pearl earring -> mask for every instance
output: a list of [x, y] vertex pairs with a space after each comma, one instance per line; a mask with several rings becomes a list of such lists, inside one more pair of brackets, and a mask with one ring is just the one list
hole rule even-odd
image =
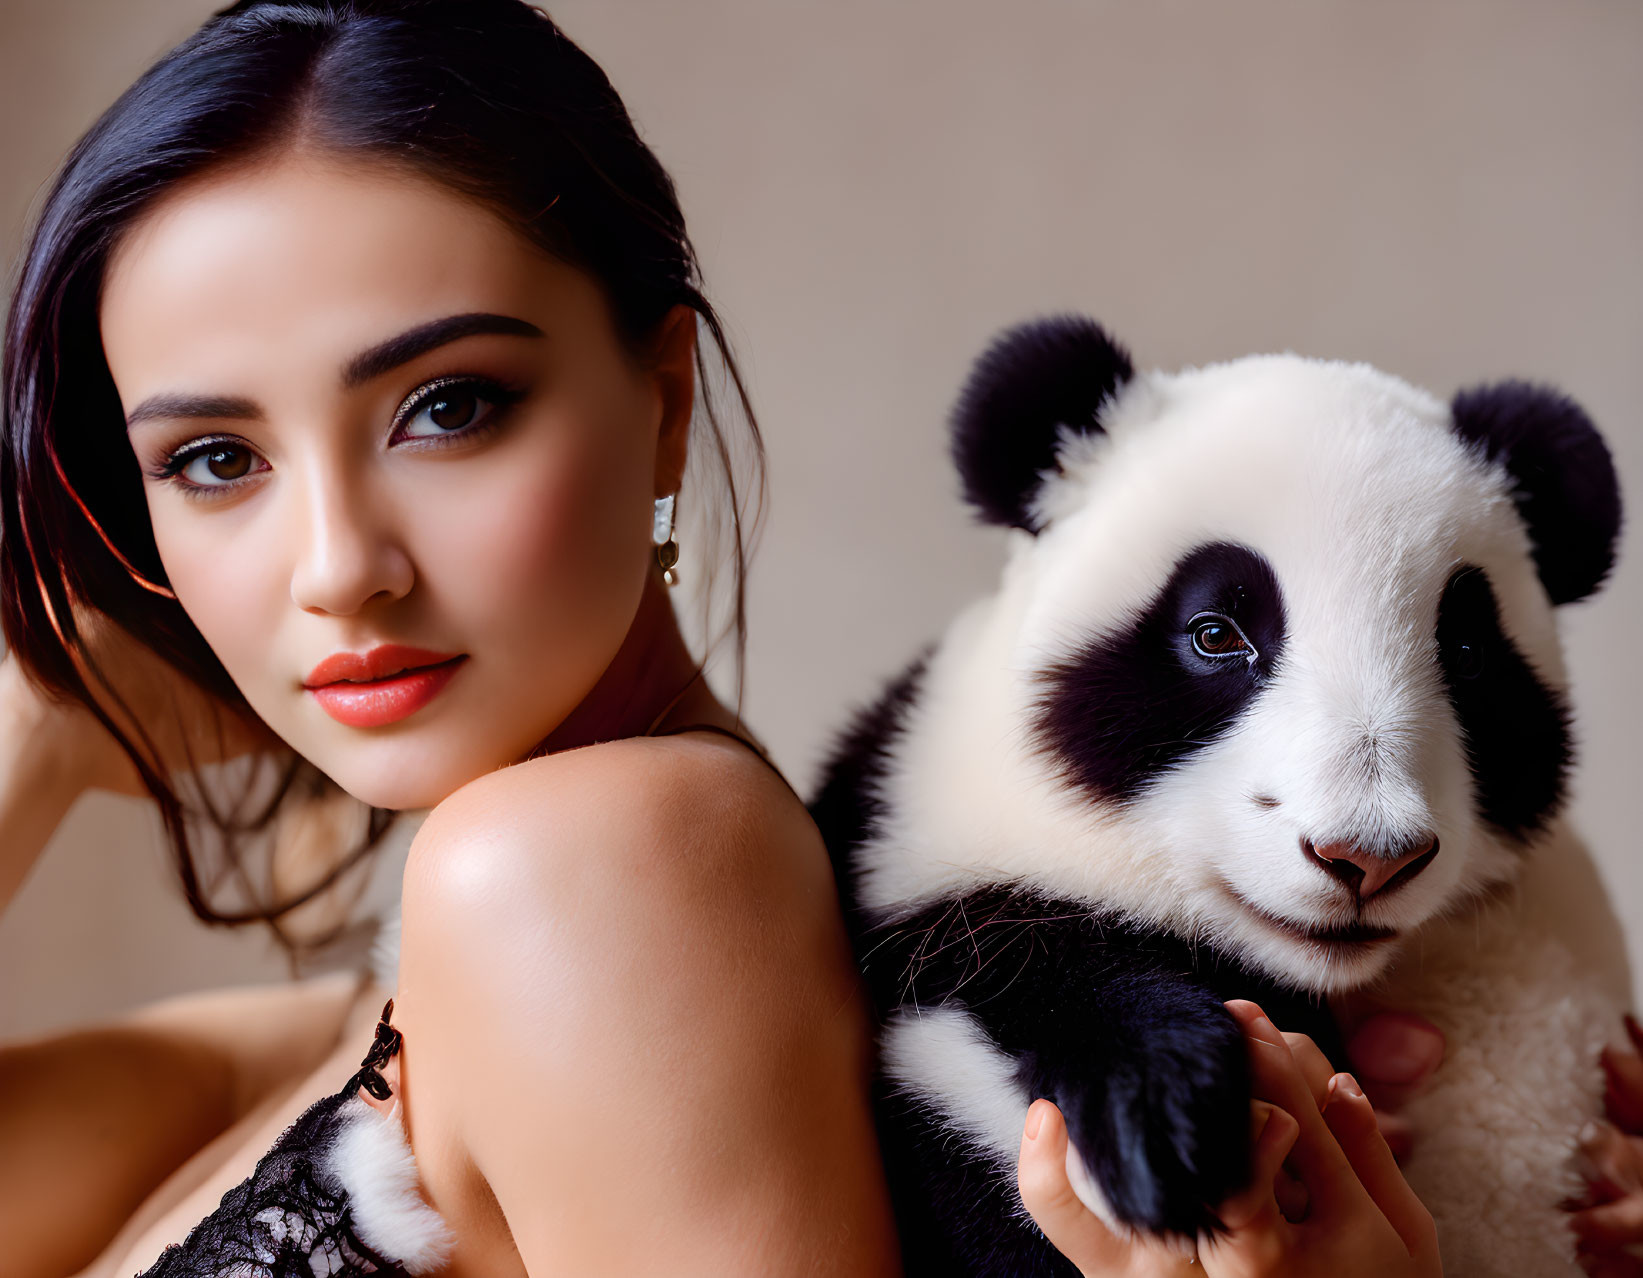
[[657, 563], [662, 568], [664, 582], [671, 587], [678, 583], [676, 567], [679, 556], [679, 547], [674, 531], [675, 493], [655, 500], [652, 537]]

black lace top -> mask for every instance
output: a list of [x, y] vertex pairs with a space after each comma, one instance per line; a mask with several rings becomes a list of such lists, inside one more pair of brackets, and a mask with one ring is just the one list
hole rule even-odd
[[354, 1278], [358, 1275], [418, 1275], [442, 1265], [452, 1240], [447, 1226], [417, 1192], [417, 1177], [398, 1104], [384, 1115], [357, 1094], [361, 1087], [378, 1099], [388, 1100], [392, 1092], [379, 1067], [399, 1051], [401, 1034], [389, 1024], [394, 1001], [389, 998], [362, 1066], [339, 1091], [314, 1103], [286, 1129], [245, 1180], [224, 1194], [217, 1209], [193, 1228], [182, 1243], [170, 1245], [140, 1278]]

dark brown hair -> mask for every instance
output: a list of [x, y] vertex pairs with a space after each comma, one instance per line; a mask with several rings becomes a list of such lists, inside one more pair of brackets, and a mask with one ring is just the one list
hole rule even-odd
[[132, 740], [97, 702], [91, 683], [116, 706], [126, 706], [91, 656], [74, 607], [104, 614], [236, 714], [255, 717], [204, 639], [169, 593], [148, 519], [138, 464], [124, 436], [121, 406], [102, 352], [97, 311], [106, 264], [124, 232], [166, 191], [209, 168], [298, 143], [398, 164], [488, 206], [535, 243], [602, 282], [624, 341], [637, 352], [676, 304], [691, 307], [717, 352], [750, 435], [754, 499], [751, 517], [709, 378], [705, 346], [698, 346], [699, 429], [705, 427], [723, 490], [715, 507], [732, 532], [734, 578], [726, 627], [708, 646], [734, 633], [739, 714], [745, 661], [745, 569], [764, 484], [762, 441], [743, 381], [717, 314], [702, 292], [699, 268], [671, 179], [642, 140], [607, 76], [545, 14], [520, 0], [321, 0], [317, 3], [242, 3], [223, 9], [142, 75], [72, 147], [39, 213], [20, 263], [6, 321], [0, 425], [0, 624], [26, 674], [53, 695], [83, 701], [120, 742], [159, 805], [189, 904], [198, 918], [221, 926], [265, 921], [295, 957], [300, 947], [280, 921], [329, 887], [379, 843], [394, 814], [374, 808], [357, 844], [295, 893], [258, 901], [239, 851], [244, 835], [266, 830], [282, 807], [341, 793], [311, 764], [296, 755], [282, 761], [272, 794], [225, 808], [201, 794], [205, 824], [223, 838], [227, 865], [253, 904], [244, 909], [218, 909], [195, 857], [194, 824], [140, 723]]

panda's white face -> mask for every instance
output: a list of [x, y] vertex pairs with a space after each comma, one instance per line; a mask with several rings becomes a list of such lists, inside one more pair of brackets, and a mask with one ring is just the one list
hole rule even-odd
[[1104, 904], [1218, 946], [1275, 975], [1324, 992], [1370, 980], [1423, 920], [1512, 878], [1531, 838], [1556, 812], [1569, 750], [1560, 693], [1565, 683], [1553, 615], [1504, 471], [1458, 438], [1447, 405], [1371, 367], [1266, 355], [1178, 374], [1134, 376], [1101, 412], [1101, 433], [1063, 436], [1058, 471], [1035, 495], [1036, 535], [1021, 532], [999, 593], [962, 616], [933, 655], [893, 767], [882, 781], [891, 815], [878, 845], [861, 853], [866, 898], [884, 908], [979, 881], [1021, 880], [1054, 895]]
[[[1391, 957], [1399, 937], [1458, 899], [1510, 878], [1523, 850], [1483, 815], [1439, 638], [1440, 603], [1458, 569], [1481, 569], [1499, 610], [1500, 629], [1546, 687], [1561, 689], [1564, 679], [1552, 614], [1500, 467], [1482, 462], [1451, 430], [1448, 406], [1370, 367], [1319, 363], [1287, 355], [1134, 381], [1104, 420], [1106, 434], [1075, 441], [1040, 505], [1057, 511], [1032, 550], [1033, 599], [1021, 626], [1016, 673], [1058, 699], [1126, 683], [1147, 698], [1134, 706], [1059, 707], [1053, 714], [1070, 736], [1095, 717], [1100, 734], [1136, 734], [1094, 752], [1081, 779], [1096, 803], [1121, 805], [1124, 826], [1166, 848], [1192, 930], [1314, 988], [1364, 981]], [[1173, 578], [1186, 594], [1158, 624], [1115, 640], [1114, 631], [1155, 605]], [[1128, 647], [1162, 640], [1173, 649], [1163, 663]], [[1077, 760], [1092, 753], [1071, 739], [1064, 751]]]

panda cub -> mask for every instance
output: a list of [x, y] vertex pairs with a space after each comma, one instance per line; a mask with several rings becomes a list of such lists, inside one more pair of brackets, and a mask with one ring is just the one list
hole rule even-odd
[[1170, 373], [1136, 373], [1126, 352], [1091, 319], [1063, 315], [1005, 331], [977, 361], [952, 416], [952, 449], [967, 499], [983, 518], [1015, 530], [999, 589], [961, 614], [838, 739], [814, 802], [880, 1027], [879, 1123], [910, 1275], [1075, 1274], [1021, 1208], [1013, 1174], [1027, 1105], [1048, 1096], [1067, 1116], [1073, 1186], [1113, 1226], [1184, 1242], [1217, 1225], [1212, 1208], [1243, 1182], [1249, 1151], [1246, 1049], [1223, 999], [1255, 998], [1282, 1028], [1308, 1032], [1340, 1067], [1345, 1057], [1327, 999], [1353, 991], [1432, 1019], [1447, 1033], [1447, 1060], [1410, 1112], [1418, 1137], [1407, 1175], [1437, 1219], [1447, 1274], [1578, 1274], [1557, 1202], [1581, 1188], [1573, 1153], [1579, 1127], [1602, 1110], [1599, 1051], [1631, 995], [1619, 927], [1586, 851], [1561, 815], [1573, 743], [1554, 608], [1593, 593], [1611, 568], [1621, 511], [1609, 452], [1582, 409], [1558, 392], [1515, 380], [1461, 392], [1449, 404], [1371, 367], [1280, 354]]

